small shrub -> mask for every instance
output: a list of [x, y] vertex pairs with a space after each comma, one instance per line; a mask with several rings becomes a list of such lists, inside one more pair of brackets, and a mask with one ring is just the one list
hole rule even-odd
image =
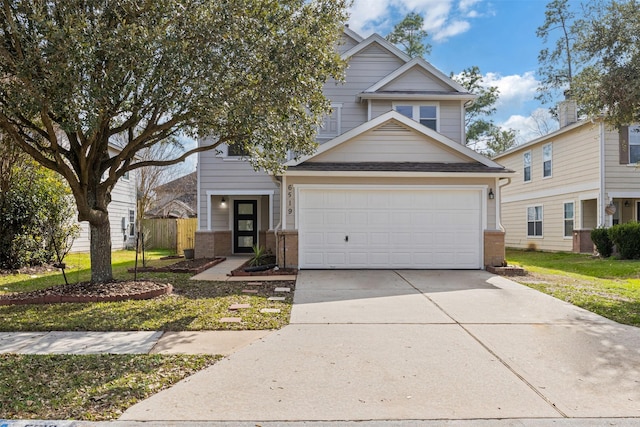
[[628, 223], [615, 225], [609, 229], [608, 236], [616, 247], [622, 259], [636, 259], [640, 258], [640, 223], [634, 222], [630, 222]]
[[591, 239], [601, 257], [606, 258], [611, 257], [613, 250], [613, 243], [609, 235], [609, 229], [599, 227], [591, 231]]

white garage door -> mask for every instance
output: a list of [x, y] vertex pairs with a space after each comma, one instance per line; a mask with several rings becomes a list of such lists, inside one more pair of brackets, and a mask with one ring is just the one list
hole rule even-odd
[[481, 252], [483, 222], [482, 209], [482, 191], [478, 189], [438, 188], [420, 189], [402, 188], [376, 189], [330, 189], [300, 188], [298, 195], [299, 262], [301, 268], [408, 268], [447, 269], [477, 269], [482, 267]]

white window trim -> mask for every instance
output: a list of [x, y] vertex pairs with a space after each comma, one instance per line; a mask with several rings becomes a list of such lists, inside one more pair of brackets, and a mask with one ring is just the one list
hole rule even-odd
[[[553, 177], [553, 147], [552, 143], [547, 143], [542, 146], [542, 173], [543, 179], [548, 179]], [[544, 174], [545, 154], [544, 155], [545, 147], [550, 147], [551, 151], [551, 157], [548, 161], [550, 162], [551, 166], [550, 171], [550, 175], [546, 176]]]
[[638, 146], [640, 146], [640, 142], [633, 144], [631, 142], [631, 135], [632, 129], [638, 129], [638, 133], [640, 133], [640, 125], [632, 125], [627, 127], [629, 128], [627, 129], [628, 133], [627, 137], [628, 139], [628, 158], [629, 162], [627, 166], [637, 167], [640, 162], [632, 162], [631, 157], [631, 145]]
[[[569, 239], [573, 239], [573, 230], [576, 230], [576, 207], [577, 205], [574, 200], [566, 200], [568, 201], [564, 201], [562, 206], [563, 208], [562, 213], [563, 211], [563, 221], [562, 225], [563, 235], [563, 239], [567, 240]], [[568, 219], [564, 217], [565, 213], [565, 205], [570, 203], [573, 204], [573, 219], [572, 217], [573, 224], [573, 228], [572, 232], [570, 236], [565, 235], [566, 228], [565, 230], [565, 221]]]
[[219, 152], [218, 156], [223, 158], [224, 161], [230, 161], [234, 162], [241, 161], [247, 161], [247, 158], [244, 156], [231, 156], [227, 153], [229, 148], [228, 144], [221, 144], [219, 147]]
[[331, 108], [337, 116], [337, 133], [332, 133], [320, 134], [320, 127], [318, 127], [317, 138], [320, 139], [332, 139], [342, 134], [342, 111], [343, 103], [331, 103]]
[[[530, 239], [543, 239], [544, 237], [544, 205], [542, 204], [536, 204], [534, 205], [530, 205], [526, 206], [525, 212], [526, 234], [527, 238]], [[540, 206], [541, 210], [541, 220], [540, 220], [542, 228], [542, 234], [538, 236], [533, 235], [529, 235], [529, 231], [528, 227], [529, 221], [528, 216], [528, 212], [529, 208], [535, 208]]]
[[409, 101], [405, 102], [397, 101], [393, 101], [392, 106], [393, 110], [396, 111], [397, 106], [412, 106], [413, 110], [412, 115], [413, 115], [412, 120], [413, 120], [419, 123], [420, 118], [419, 115], [419, 106], [431, 106], [436, 107], [436, 118], [435, 116], [436, 123], [436, 127], [435, 131], [440, 132], [440, 102], [423, 102]]
[[[532, 175], [533, 169], [533, 161], [532, 152], [533, 151], [530, 150], [523, 152], [522, 160], [523, 174], [523, 181], [524, 183], [528, 183], [532, 182], [533, 174]], [[526, 169], [525, 161], [525, 157], [528, 153], [529, 157], [529, 180], [525, 180], [525, 167]]]

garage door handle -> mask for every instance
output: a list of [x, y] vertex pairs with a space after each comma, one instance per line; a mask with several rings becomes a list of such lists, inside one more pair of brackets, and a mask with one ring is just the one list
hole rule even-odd
[[348, 242], [349, 239], [348, 235], [346, 236], [345, 237], [344, 241], [347, 242]]

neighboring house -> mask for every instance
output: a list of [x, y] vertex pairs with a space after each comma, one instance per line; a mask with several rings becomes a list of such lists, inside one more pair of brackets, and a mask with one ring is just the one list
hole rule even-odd
[[[109, 217], [111, 229], [111, 238], [112, 250], [119, 250], [135, 246], [135, 239], [136, 231], [135, 227], [136, 211], [136, 182], [134, 173], [128, 173], [120, 179], [114, 187], [111, 194], [112, 200], [108, 207]], [[74, 240], [71, 252], [90, 252], [90, 234], [88, 222], [81, 222], [80, 236]], [[114, 145], [110, 145], [110, 153], [113, 157], [117, 152], [118, 148]]]
[[155, 197], [154, 208], [144, 214], [146, 218], [192, 218], [197, 216], [197, 175], [195, 171], [191, 173], [159, 186], [154, 189]]
[[640, 220], [640, 172], [635, 165], [640, 159], [640, 126], [626, 126], [619, 129], [612, 129], [600, 120], [577, 120], [575, 101], [567, 100], [559, 105], [561, 129], [496, 156], [495, 160], [518, 173], [502, 191], [502, 223], [506, 230], [506, 246], [510, 247], [557, 251], [593, 252], [593, 245], [590, 238], [590, 231], [599, 226], [609, 227], [614, 224]]
[[479, 269], [504, 264], [504, 234], [500, 227], [499, 180], [513, 175], [511, 171], [465, 147], [465, 109], [476, 97], [423, 59], [412, 59], [377, 34], [364, 39], [346, 27], [339, 51], [349, 63], [344, 84], [326, 83], [325, 94], [332, 104], [332, 112], [318, 131], [319, 148], [314, 155], [287, 162], [288, 170], [280, 177], [254, 171], [235, 146], [199, 153], [198, 166], [199, 230], [196, 234], [196, 257], [252, 252], [252, 245], [264, 246], [276, 253], [281, 266], [304, 268], [435, 268]]

